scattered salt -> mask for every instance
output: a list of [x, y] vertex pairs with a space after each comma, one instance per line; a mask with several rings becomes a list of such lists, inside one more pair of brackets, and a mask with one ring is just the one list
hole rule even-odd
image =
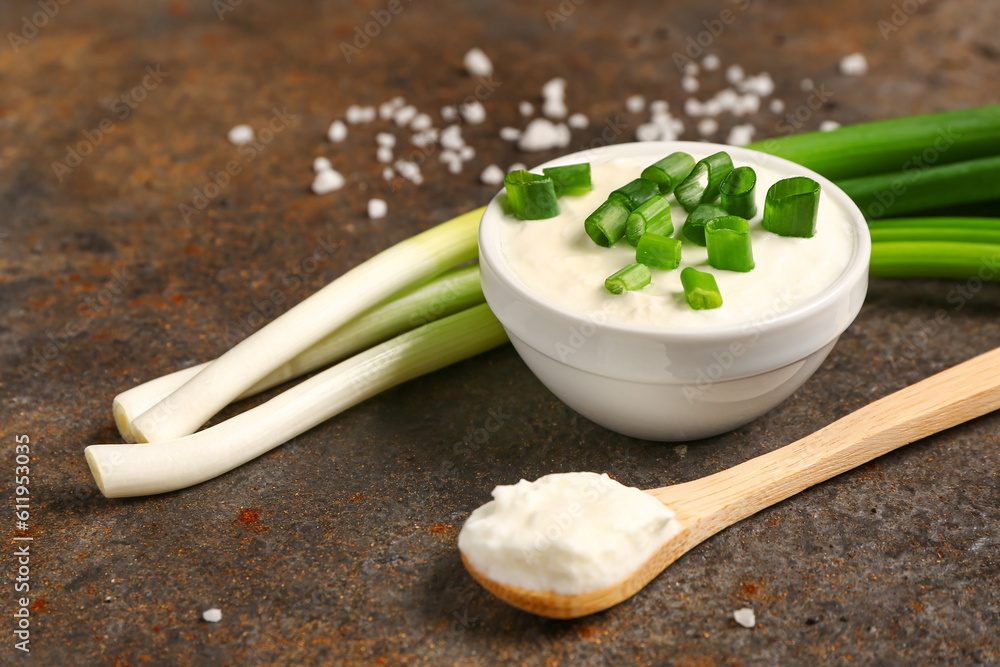
[[819, 126], [819, 130], [824, 132], [836, 130], [841, 126], [839, 122], [832, 120], [823, 120]]
[[482, 103], [477, 100], [468, 103], [461, 106], [460, 112], [464, 120], [470, 124], [481, 124], [486, 118], [486, 111]]
[[417, 116], [418, 112], [417, 108], [412, 105], [407, 105], [397, 109], [393, 115], [393, 119], [397, 126], [403, 127], [407, 125]]
[[314, 172], [318, 172], [332, 169], [332, 165], [328, 158], [324, 157], [315, 157], [313, 164], [313, 168]]
[[[500, 129], [499, 134], [500, 138], [506, 141], [516, 141], [521, 135], [521, 130], [517, 128], [511, 127], [504, 127]], [[570, 120], [572, 121], [572, 117]]]
[[429, 114], [424, 113], [420, 113], [414, 117], [410, 124], [411, 129], [418, 132], [425, 131], [432, 128], [433, 122]]
[[344, 122], [340, 120], [334, 120], [328, 128], [327, 137], [332, 142], [341, 142], [346, 138], [348, 130]]
[[373, 198], [368, 201], [367, 208], [368, 215], [370, 219], [380, 219], [385, 217], [387, 212], [387, 204], [383, 199]]
[[740, 82], [744, 79], [745, 75], [743, 68], [739, 65], [731, 65], [726, 70], [726, 80], [731, 84], [736, 84]]
[[685, 114], [692, 117], [697, 117], [704, 114], [703, 106], [701, 102], [695, 98], [689, 98], [685, 101], [684, 110]]
[[228, 140], [232, 143], [238, 145], [249, 143], [254, 140], [254, 132], [252, 126], [245, 124], [234, 126], [228, 133]]
[[350, 105], [345, 112], [345, 118], [348, 124], [358, 124], [374, 121], [377, 115], [377, 111], [375, 107], [370, 107], [355, 105]]
[[684, 76], [682, 79], [682, 88], [685, 92], [692, 93], [698, 90], [699, 86], [699, 83], [697, 79], [691, 76]]
[[765, 97], [770, 96], [775, 91], [775, 84], [769, 73], [764, 72], [754, 76], [748, 77], [739, 84], [739, 89], [745, 93], [750, 92]]
[[719, 126], [718, 122], [712, 118], [705, 118], [698, 122], [697, 128], [699, 135], [703, 136], [703, 137], [711, 135], [717, 131]]
[[708, 54], [702, 59], [701, 65], [705, 70], [710, 71], [714, 71], [718, 69], [720, 65], [720, 60], [718, 56], [714, 54]]
[[527, 101], [520, 101], [518, 107], [519, 112], [522, 116], [527, 117], [533, 115], [534, 111], [534, 105]]
[[755, 132], [755, 127], [750, 124], [737, 125], [732, 127], [725, 143], [736, 146], [744, 146], [752, 142], [753, 136]]
[[522, 170], [526, 170], [527, 168], [525, 164], [521, 163], [514, 163], [508, 167], [508, 173], [513, 171]]
[[405, 178], [418, 185], [422, 183], [423, 180], [419, 165], [414, 162], [403, 160], [397, 160], [393, 166], [398, 173]]
[[221, 621], [222, 617], [222, 613], [220, 609], [216, 608], [211, 608], [202, 612], [202, 617], [206, 622], [217, 623]]
[[483, 170], [480, 176], [481, 182], [488, 185], [498, 185], [502, 183], [504, 179], [504, 172], [497, 164], [491, 164]]
[[462, 137], [460, 125], [451, 125], [444, 129], [440, 136], [440, 142], [442, 147], [446, 149], [457, 150], [461, 148], [465, 143]]
[[643, 95], [636, 94], [628, 97], [625, 102], [627, 111], [634, 113], [640, 113], [645, 107], [645, 99]]
[[753, 608], [742, 608], [733, 612], [733, 617], [736, 623], [746, 628], [753, 628], [756, 624], [755, 614]]
[[568, 109], [562, 98], [551, 98], [544, 100], [542, 111], [544, 116], [555, 119], [565, 118], [568, 113]]
[[458, 153], [462, 161], [467, 161], [472, 159], [475, 155], [475, 150], [472, 146], [466, 145], [459, 149]]
[[813, 90], [814, 86], [814, 83], [812, 79], [807, 77], [803, 79], [800, 83], [800, 90], [807, 92]]
[[382, 172], [382, 176], [384, 180], [391, 181], [395, 175], [395, 171], [390, 167], [385, 167]]
[[440, 112], [441, 118], [447, 122], [451, 122], [457, 120], [458, 116], [458, 109], [454, 106], [444, 106]]
[[486, 77], [490, 76], [493, 72], [493, 64], [487, 55], [480, 48], [473, 48], [466, 53], [464, 57], [464, 66], [466, 70], [470, 75], [475, 77], [479, 76]]
[[560, 77], [555, 77], [544, 84], [542, 88], [542, 94], [543, 98], [561, 98], [565, 96], [566, 80]]
[[696, 76], [699, 72], [699, 68], [698, 64], [692, 61], [690, 61], [685, 64], [683, 74], [690, 76]]
[[387, 146], [378, 146], [376, 153], [376, 158], [379, 162], [384, 163], [388, 163], [392, 162], [393, 158], [393, 152], [391, 148]]
[[568, 118], [567, 123], [571, 128], [578, 129], [585, 129], [589, 124], [589, 120], [583, 113], [575, 113]]
[[785, 108], [785, 104], [783, 100], [779, 99], [773, 99], [769, 104], [769, 108], [772, 113], [779, 114], [783, 112]]
[[561, 124], [556, 124], [544, 118], [536, 118], [530, 122], [523, 132], [518, 142], [519, 149], [526, 151], [539, 151], [568, 146], [570, 139], [570, 134], [568, 126]]
[[396, 144], [396, 136], [387, 132], [380, 132], [375, 135], [377, 146], [393, 148]]
[[866, 57], [861, 53], [853, 53], [841, 59], [839, 66], [840, 73], [846, 76], [860, 76], [866, 74], [868, 70], [868, 65]]
[[654, 100], [650, 105], [650, 109], [653, 114], [662, 114], [668, 112], [669, 108], [669, 103], [664, 100]]
[[344, 177], [338, 172], [332, 169], [325, 169], [317, 172], [311, 186], [312, 191], [318, 195], [323, 195], [341, 189], [345, 182]]

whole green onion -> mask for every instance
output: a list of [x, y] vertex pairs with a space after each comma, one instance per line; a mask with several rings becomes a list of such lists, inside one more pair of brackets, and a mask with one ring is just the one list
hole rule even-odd
[[700, 204], [713, 203], [718, 198], [721, 184], [724, 179], [733, 169], [733, 163], [727, 152], [720, 151], [697, 162], [693, 170], [675, 189], [675, 195], [678, 201], [687, 211], [691, 211]]
[[709, 221], [705, 227], [708, 256], [709, 264], [718, 269], [745, 272], [752, 270], [755, 266], [752, 252], [749, 226], [746, 220], [738, 216], [724, 216]]
[[690, 155], [683, 152], [675, 152], [645, 168], [641, 174], [642, 178], [656, 183], [661, 194], [665, 196], [673, 192], [676, 187], [690, 174], [695, 165], [695, 159]]
[[641, 236], [636, 247], [636, 262], [654, 268], [665, 270], [673, 270], [679, 266], [681, 259], [681, 249], [682, 245], [679, 240], [660, 235], [652, 232], [647, 232]]
[[723, 181], [720, 188], [721, 205], [729, 214], [742, 217], [748, 220], [753, 218], [757, 212], [755, 197], [756, 175], [753, 169], [748, 166], [741, 166], [732, 170]]
[[666, 236], [673, 233], [673, 226], [669, 202], [663, 196], [657, 195], [640, 205], [630, 213], [626, 223], [626, 238], [628, 243], [635, 247], [643, 233], [650, 232]]
[[811, 178], [800, 176], [778, 180], [769, 189], [766, 195], [762, 225], [764, 229], [783, 236], [811, 237], [815, 234], [820, 190], [819, 184]]
[[637, 263], [625, 267], [617, 271], [606, 279], [605, 284], [606, 289], [613, 294], [622, 294], [627, 291], [637, 290], [649, 284], [651, 280], [651, 275], [648, 267], [642, 264]]
[[705, 225], [712, 219], [728, 215], [727, 211], [721, 207], [709, 204], [702, 204], [690, 212], [682, 228], [683, 236], [697, 245], [706, 246], [705, 233]]
[[684, 290], [686, 300], [691, 308], [697, 310], [718, 308], [722, 306], [723, 302], [715, 277], [710, 273], [698, 271], [692, 267], [687, 267], [681, 271], [681, 280]]
[[627, 220], [629, 216], [629, 210], [618, 201], [609, 199], [596, 209], [585, 221], [585, 231], [595, 243], [606, 248], [612, 246], [625, 236]]
[[617, 201], [626, 207], [629, 211], [633, 211], [643, 203], [655, 196], [659, 196], [659, 190], [656, 184], [643, 178], [638, 178], [613, 191], [607, 199]]
[[932, 241], [913, 241], [909, 242], [878, 242], [872, 244], [869, 274], [874, 277], [892, 277], [901, 278], [910, 277], [933, 278], [977, 279], [985, 281], [1000, 281], [1000, 244]]
[[525, 220], [532, 220], [552, 218], [559, 214], [559, 208], [553, 180], [547, 176], [533, 174], [525, 170], [516, 170], [507, 174], [504, 179], [504, 183], [510, 208], [514, 215]]
[[592, 190], [591, 169], [589, 162], [555, 167], [544, 168], [542, 173], [552, 179], [557, 197], [584, 195]]

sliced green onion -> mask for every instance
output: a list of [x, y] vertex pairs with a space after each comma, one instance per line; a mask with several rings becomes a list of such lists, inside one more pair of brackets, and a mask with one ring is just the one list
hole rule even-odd
[[748, 166], [742, 166], [732, 170], [723, 181], [720, 188], [721, 205], [729, 214], [741, 217], [748, 220], [754, 217], [757, 212], [755, 197], [756, 175], [753, 169]]
[[544, 168], [542, 173], [552, 179], [557, 196], [577, 196], [585, 194], [592, 190], [591, 169], [589, 162], [555, 167]]
[[709, 221], [705, 227], [709, 265], [718, 269], [742, 272], [747, 272], [753, 269], [755, 265], [752, 253], [750, 233], [748, 222], [744, 218], [737, 216], [724, 216]]
[[676, 152], [669, 155], [644, 169], [641, 174], [642, 178], [656, 183], [662, 195], [668, 195], [690, 174], [695, 165], [695, 159], [690, 155], [683, 152]]
[[253, 459], [349, 408], [389, 388], [491, 349], [508, 341], [504, 330], [486, 304], [481, 304], [405, 333], [323, 371], [264, 403], [202, 431], [152, 444], [112, 445], [92, 445], [85, 449], [86, 460], [101, 492], [109, 498], [155, 494], [173, 491], [211, 479]]
[[766, 195], [762, 225], [764, 229], [782, 236], [811, 237], [815, 234], [820, 191], [820, 185], [811, 178], [798, 176], [777, 181], [769, 189]]
[[691, 308], [697, 310], [719, 308], [723, 302], [715, 277], [711, 273], [698, 271], [692, 267], [687, 267], [681, 271], [681, 280], [684, 290], [686, 300]]
[[626, 237], [629, 244], [635, 247], [642, 234], [650, 232], [666, 236], [673, 233], [673, 225], [669, 203], [665, 197], [656, 195], [639, 206], [629, 214], [626, 225]]
[[510, 208], [514, 215], [525, 220], [535, 220], [552, 218], [559, 214], [559, 208], [554, 183], [548, 176], [533, 174], [525, 170], [516, 170], [507, 174], [504, 179], [504, 183]]
[[691, 211], [700, 204], [715, 202], [719, 195], [721, 183], [733, 169], [733, 163], [727, 152], [720, 151], [697, 162], [690, 174], [676, 187], [675, 194], [678, 201], [687, 211]]
[[629, 211], [623, 204], [616, 200], [608, 199], [589, 216], [585, 219], [585, 231], [596, 244], [605, 247], [612, 246], [625, 236]]
[[628, 211], [633, 211], [640, 205], [660, 193], [656, 184], [643, 178], [638, 178], [613, 191], [607, 199], [617, 201], [627, 208]]
[[640, 238], [636, 247], [636, 262], [654, 268], [666, 270], [673, 270], [679, 266], [681, 259], [681, 249], [682, 245], [679, 240], [671, 238], [652, 232], [646, 232]]
[[890, 217], [943, 208], [958, 204], [967, 204], [995, 199], [1000, 181], [1000, 155], [927, 167], [839, 181], [835, 182], [861, 209], [867, 219]]
[[613, 294], [622, 294], [627, 291], [640, 289], [650, 283], [651, 279], [651, 275], [648, 267], [642, 264], [637, 263], [625, 267], [617, 271], [606, 279], [605, 284], [606, 289]]
[[931, 165], [938, 165], [1000, 154], [1000, 105], [870, 122], [847, 126], [828, 132], [813, 132], [763, 140], [750, 144], [748, 148], [779, 156], [797, 163], [835, 181], [874, 174], [919, 170]]
[[987, 281], [1000, 281], [1000, 244], [928, 241], [886, 242], [873, 243], [869, 271], [870, 276], [903, 278], [910, 277], [933, 278], [976, 279]]
[[[239, 400], [254, 395], [351, 355], [413, 328], [484, 302], [478, 264], [448, 271], [430, 281], [408, 289], [373, 307], [330, 334], [297, 356], [280, 366], [235, 399]], [[125, 442], [137, 442], [132, 430], [132, 420], [165, 398], [212, 363], [205, 362], [142, 383], [115, 396], [112, 408], [114, 419]]]
[[721, 207], [709, 204], [702, 204], [694, 209], [688, 216], [682, 228], [683, 235], [689, 240], [701, 246], [706, 246], [705, 233], [705, 226], [710, 220], [728, 215], [727, 211]]

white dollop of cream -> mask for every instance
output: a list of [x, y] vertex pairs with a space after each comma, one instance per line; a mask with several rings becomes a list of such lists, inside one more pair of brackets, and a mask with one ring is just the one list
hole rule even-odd
[[522, 479], [518, 484], [496, 487], [492, 493], [494, 499], [472, 512], [458, 536], [459, 549], [473, 568], [493, 581], [530, 590], [572, 595], [599, 590], [625, 579], [651, 557], [656, 550], [679, 531], [680, 525], [674, 517], [674, 512], [650, 495], [636, 488], [623, 485], [605, 475], [588, 471], [545, 475], [532, 483]]

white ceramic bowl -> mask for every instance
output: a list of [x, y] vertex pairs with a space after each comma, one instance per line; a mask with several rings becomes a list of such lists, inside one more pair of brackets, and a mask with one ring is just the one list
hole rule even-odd
[[[691, 142], [646, 142], [608, 146], [568, 155], [540, 166], [545, 167], [636, 155], [649, 156], [651, 162], [677, 150], [699, 157], [721, 149], [729, 152], [735, 164], [758, 165], [788, 176], [805, 175], [820, 183], [824, 197], [831, 198], [846, 212], [854, 233], [854, 251], [844, 271], [824, 290], [779, 312], [763, 313], [755, 325], [692, 331], [599, 322], [547, 300], [525, 286], [509, 266], [501, 249], [502, 193], [492, 200], [482, 218], [479, 234], [481, 278], [486, 300], [507, 332], [514, 347], [535, 375], [562, 401], [591, 420], [620, 433], [649, 440], [678, 441], [702, 438], [729, 431], [766, 413], [800, 387], [821, 364], [860, 309], [866, 294], [871, 245], [866, 223], [858, 207], [828, 179], [789, 161], [743, 148]], [[558, 353], [571, 343], [573, 355]]]

